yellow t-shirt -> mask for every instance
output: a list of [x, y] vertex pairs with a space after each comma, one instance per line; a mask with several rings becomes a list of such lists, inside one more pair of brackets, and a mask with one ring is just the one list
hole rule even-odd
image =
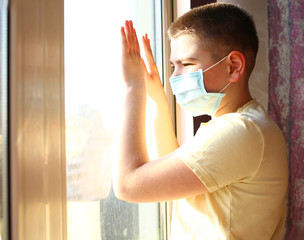
[[216, 239], [245, 240], [283, 239], [285, 223], [286, 201], [285, 197], [288, 183], [288, 166], [285, 141], [280, 130], [263, 109], [254, 99], [235, 113], [228, 114], [212, 120], [205, 126], [201, 126], [193, 140], [183, 145], [175, 152], [175, 156], [184, 161], [200, 179], [208, 189], [208, 193], [180, 200], [174, 202], [171, 230], [171, 240], [203, 239], [212, 240]]

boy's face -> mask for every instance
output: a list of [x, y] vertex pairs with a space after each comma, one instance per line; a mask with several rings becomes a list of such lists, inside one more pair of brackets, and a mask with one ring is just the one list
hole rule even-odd
[[[216, 63], [219, 59], [215, 61], [211, 58], [211, 55], [207, 49], [202, 46], [197, 39], [190, 35], [186, 34], [181, 35], [171, 39], [171, 55], [170, 62], [174, 70], [172, 76], [172, 77], [184, 74], [202, 69], [202, 70], [206, 69]], [[227, 70], [227, 66], [224, 60], [223, 62], [215, 66], [209, 70], [203, 73], [204, 77], [204, 84], [207, 92], [218, 92], [226, 85], [228, 81], [226, 72]]]

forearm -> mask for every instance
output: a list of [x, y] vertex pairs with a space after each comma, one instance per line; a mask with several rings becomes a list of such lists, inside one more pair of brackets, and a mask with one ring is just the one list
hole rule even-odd
[[115, 188], [118, 195], [128, 187], [132, 188], [134, 181], [132, 180], [136, 169], [144, 164], [149, 161], [146, 146], [145, 123], [146, 101], [146, 90], [142, 87], [129, 87], [126, 91], [125, 99], [124, 104], [124, 110], [122, 123], [122, 127], [120, 137], [120, 151], [117, 166], [115, 166], [116, 175], [115, 180]]
[[150, 119], [148, 129], [152, 126], [154, 134], [149, 137], [154, 139], [158, 157], [166, 155], [174, 151], [178, 146], [176, 138], [168, 104], [167, 98], [164, 91], [160, 77], [156, 64], [153, 58], [152, 49], [151, 50], [150, 40], [146, 34], [143, 38], [143, 43], [147, 66], [148, 66], [149, 72], [146, 69], [145, 76], [147, 89], [147, 93], [151, 100], [153, 109], [153, 114], [147, 114]]
[[160, 90], [158, 90], [158, 94], [157, 98], [153, 99], [153, 104], [152, 104], [154, 109], [153, 114], [153, 121], [152, 121], [155, 138], [158, 156], [160, 157], [168, 154], [172, 152], [179, 147], [176, 137], [168, 103], [167, 98], [163, 90], [162, 85]]

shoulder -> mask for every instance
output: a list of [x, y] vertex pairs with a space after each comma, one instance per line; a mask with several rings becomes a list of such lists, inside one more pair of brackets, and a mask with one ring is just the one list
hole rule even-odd
[[218, 118], [211, 120], [207, 125], [203, 126], [199, 129], [195, 138], [200, 139], [204, 139], [209, 138], [216, 139], [220, 138], [222, 141], [226, 138], [234, 138], [238, 139], [249, 136], [249, 134], [254, 134], [258, 136], [260, 132], [259, 129], [259, 125], [251, 118], [249, 118], [240, 113], [230, 113], [232, 114], [227, 114]]
[[264, 146], [265, 138], [269, 136], [267, 132], [279, 130], [274, 127], [276, 126], [268, 116], [265, 110], [257, 103], [253, 101], [237, 112], [224, 115], [220, 117], [212, 119], [207, 125], [201, 126], [193, 140], [193, 145], [204, 146], [213, 146], [217, 149], [222, 148], [238, 151], [240, 148], [244, 151], [250, 151], [254, 150], [260, 154]]
[[212, 119], [206, 126], [207, 127], [202, 129], [205, 131], [209, 129], [215, 132], [221, 132], [225, 133], [226, 132], [232, 134], [232, 133], [245, 134], [257, 132], [262, 133], [264, 129], [273, 129], [277, 131], [280, 131], [277, 126], [273, 121], [268, 115], [265, 109], [256, 101], [252, 100], [237, 111], [238, 112], [226, 114], [220, 117]]

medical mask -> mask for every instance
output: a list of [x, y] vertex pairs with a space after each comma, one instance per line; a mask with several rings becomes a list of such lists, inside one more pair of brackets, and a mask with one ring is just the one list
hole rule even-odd
[[204, 87], [203, 74], [205, 72], [212, 68], [227, 58], [227, 56], [210, 67], [203, 71], [201, 69], [195, 72], [192, 72], [174, 77], [172, 77], [169, 79], [173, 93], [176, 97], [178, 104], [184, 109], [189, 112], [194, 116], [197, 116], [205, 114], [213, 116], [215, 115], [225, 94], [221, 93], [223, 91], [232, 83], [230, 82], [218, 93], [208, 93]]

